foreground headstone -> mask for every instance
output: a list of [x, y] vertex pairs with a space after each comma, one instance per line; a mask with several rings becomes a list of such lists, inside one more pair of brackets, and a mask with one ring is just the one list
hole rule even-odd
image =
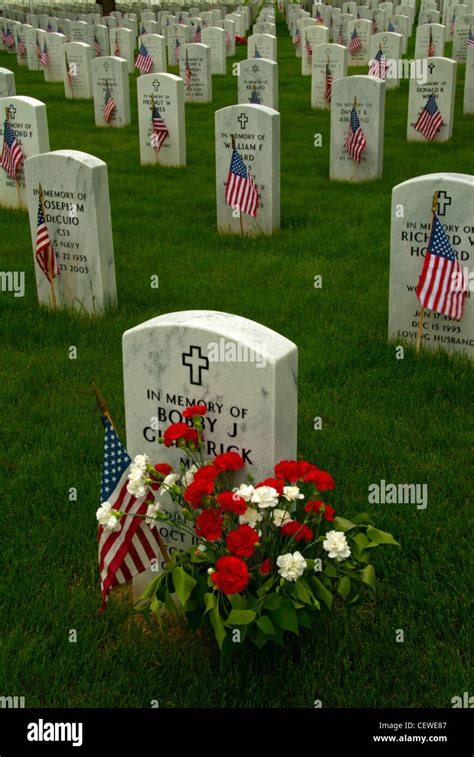
[[351, 76], [338, 79], [332, 85], [331, 122], [330, 178], [349, 181], [361, 181], [378, 178], [383, 174], [383, 149], [385, 84], [382, 80], [366, 76]]
[[248, 59], [240, 61], [238, 65], [238, 102], [244, 104], [250, 103], [263, 105], [278, 110], [278, 64], [274, 61], [268, 60], [263, 59]]
[[247, 40], [248, 58], [262, 57], [272, 60], [277, 61], [277, 38], [271, 35], [263, 34], [259, 34], [255, 35], [251, 35]]
[[467, 52], [465, 78], [465, 82], [463, 104], [463, 114], [474, 114], [474, 45], [468, 47]]
[[167, 166], [186, 166], [185, 114], [184, 99], [184, 83], [181, 78], [171, 74], [160, 73], [144, 75], [138, 78], [137, 85], [140, 144], [140, 158], [142, 164], [159, 164]]
[[211, 51], [207, 45], [199, 43], [192, 43], [182, 46], [179, 61], [179, 68], [180, 76], [184, 82], [186, 102], [201, 103], [212, 102]]
[[4, 68], [0, 68], [0, 97], [14, 96], [16, 94], [15, 79], [14, 73], [8, 69]]
[[449, 140], [452, 135], [453, 126], [456, 73], [457, 63], [451, 59], [440, 57], [428, 59], [427, 70], [427, 80], [424, 84], [415, 78], [410, 78], [409, 93], [407, 139], [411, 141], [434, 141], [441, 142]]
[[419, 59], [431, 57], [440, 57], [444, 56], [445, 27], [438, 24], [426, 24], [417, 27], [416, 33], [415, 52], [415, 58]]
[[107, 126], [120, 127], [130, 124], [131, 120], [129, 80], [128, 73], [128, 64], [126, 60], [112, 56], [97, 58], [92, 61], [92, 74], [95, 122], [96, 126]]
[[250, 235], [261, 234], [270, 234], [278, 230], [280, 225], [280, 116], [278, 112], [265, 106], [248, 104], [231, 106], [217, 111], [215, 115], [217, 227], [220, 232]]
[[[168, 462], [179, 472], [180, 461], [189, 464], [179, 447], [158, 445], [157, 440], [170, 423], [185, 421], [182, 414], [186, 407], [205, 403], [208, 410], [204, 420], [205, 460], [211, 460], [218, 454], [233, 451], [241, 455], [246, 464], [243, 474], [237, 474], [237, 480], [243, 480], [249, 471], [257, 482], [272, 475], [274, 465], [282, 459], [295, 459], [297, 450], [297, 349], [294, 343], [260, 324], [232, 314], [212, 311], [186, 311], [159, 316], [125, 332], [123, 336], [123, 359], [127, 449], [130, 455], [147, 453], [153, 462]], [[165, 523], [159, 532], [172, 553], [185, 548], [192, 542]], [[139, 594], [155, 574], [149, 571], [134, 580], [135, 597]], [[166, 509], [173, 507], [167, 499]]]
[[313, 48], [312, 67], [311, 107], [317, 109], [325, 109], [330, 108], [332, 96], [332, 86], [335, 80], [347, 76], [348, 55], [347, 48], [341, 45], [331, 43], [317, 45]]
[[72, 42], [62, 45], [63, 65], [63, 76], [66, 98], [71, 99], [87, 99], [92, 98], [92, 72], [91, 68], [93, 52], [92, 46], [79, 42]]
[[[464, 280], [468, 282], [473, 269], [472, 258], [472, 209], [474, 205], [474, 177], [462, 174], [438, 173], [414, 178], [394, 187], [392, 194], [389, 319], [389, 338], [416, 343], [420, 309], [421, 305], [415, 291], [419, 281], [430, 237], [433, 195], [438, 192], [437, 214], [463, 272]], [[426, 309], [423, 321], [422, 344], [425, 348], [433, 350], [441, 348], [450, 352], [463, 352], [472, 358], [474, 354], [474, 311], [471, 293], [467, 292], [462, 320], [458, 321]]]
[[[1, 133], [0, 138], [3, 147], [4, 141], [6, 120], [23, 154], [25, 160], [33, 156], [49, 150], [49, 140], [46, 109], [45, 104], [33, 98], [24, 96], [8, 96], [0, 99], [0, 115]], [[18, 165], [14, 178], [6, 172], [4, 168], [0, 168], [0, 205], [11, 208], [27, 208], [27, 201], [24, 168], [24, 160]]]
[[[82, 314], [101, 315], [116, 304], [116, 288], [107, 167], [104, 162], [89, 154], [72, 150], [62, 150], [38, 155], [29, 159], [25, 166], [30, 223], [39, 303], [50, 307], [70, 308]], [[48, 235], [54, 254], [38, 253], [37, 242], [40, 207], [43, 213]]]

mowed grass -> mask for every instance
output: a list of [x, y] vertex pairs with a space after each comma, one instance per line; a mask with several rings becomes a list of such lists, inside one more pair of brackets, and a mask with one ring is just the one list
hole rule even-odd
[[[92, 102], [65, 101], [62, 84], [44, 84], [42, 74], [18, 67], [14, 58], [2, 52], [0, 64], [16, 71], [17, 91], [47, 102], [51, 149], [78, 149], [99, 157], [108, 164], [119, 308], [98, 321], [38, 308], [27, 213], [0, 210], [1, 269], [26, 271], [26, 295], [22, 300], [2, 292], [1, 366], [2, 464], [1, 549], [3, 580], [0, 695], [25, 695], [27, 707], [147, 707], [156, 698], [162, 707], [311, 707], [317, 698], [327, 707], [450, 707], [451, 698], [469, 690], [469, 525], [470, 364], [461, 357], [415, 353], [407, 348], [403, 361], [395, 358], [395, 344], [387, 344], [390, 208], [391, 189], [400, 182], [429, 172], [472, 172], [472, 120], [462, 115], [464, 66], [458, 66], [454, 136], [448, 144], [406, 144], [408, 81], [386, 96], [384, 177], [363, 186], [329, 182], [329, 114], [310, 109], [310, 77], [302, 77], [284, 22], [278, 14], [278, 53], [280, 73], [282, 229], [271, 238], [244, 239], [216, 234], [215, 199], [214, 110], [236, 103], [237, 80], [231, 75], [213, 78], [214, 103], [186, 106], [188, 167], [179, 171], [139, 165], [135, 75], [130, 79], [133, 125], [122, 130], [95, 128]], [[247, 650], [222, 663], [214, 645], [181, 628], [150, 628], [132, 614], [129, 591], [114, 592], [106, 613], [100, 616], [95, 513], [98, 504], [103, 432], [89, 384], [94, 380], [102, 388], [120, 431], [124, 425], [121, 338], [123, 331], [157, 314], [192, 308], [228, 311], [263, 323], [294, 341], [299, 347], [299, 454], [333, 473], [338, 485], [331, 502], [343, 517], [368, 509], [379, 527], [394, 533], [402, 549], [387, 548], [376, 555], [377, 595], [352, 613], [340, 608], [331, 616], [322, 612], [319, 627], [301, 637], [289, 636], [285, 649]], [[367, 505], [368, 484], [381, 481], [428, 484], [428, 509], [407, 505]], [[314, 416], [323, 417], [322, 431], [313, 431]], [[150, 288], [151, 275], [159, 274], [159, 290]], [[78, 489], [77, 503], [68, 500], [70, 486]], [[312, 286], [316, 274], [323, 275], [323, 289]], [[315, 133], [323, 134], [323, 146], [313, 147]], [[77, 346], [77, 360], [68, 359], [69, 346]], [[396, 629], [404, 629], [405, 642], [396, 643]], [[69, 643], [70, 629], [77, 629], [77, 643]], [[246, 48], [239, 48], [235, 61], [245, 56]]]

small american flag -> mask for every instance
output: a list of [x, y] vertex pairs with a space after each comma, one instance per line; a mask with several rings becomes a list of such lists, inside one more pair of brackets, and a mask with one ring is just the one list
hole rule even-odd
[[459, 263], [456, 259], [448, 238], [442, 226], [436, 213], [434, 213], [430, 240], [416, 292], [418, 298], [424, 307], [447, 316], [459, 321], [463, 315], [466, 287], [461, 268]]
[[152, 144], [157, 154], [161, 148], [161, 147], [169, 135], [169, 132], [164, 121], [154, 103], [153, 102], [152, 109]]
[[46, 28], [46, 31], [50, 33], [53, 32], [53, 27], [51, 23], [49, 21]]
[[49, 65], [49, 56], [47, 48], [46, 41], [45, 40], [43, 46], [42, 51], [40, 48], [39, 60], [40, 64], [43, 68], [47, 68]]
[[189, 63], [187, 52], [186, 54], [185, 67], [185, 85], [187, 90], [189, 91], [190, 89], [192, 74], [192, 70]]
[[362, 153], [365, 148], [367, 143], [362, 131], [358, 114], [355, 105], [351, 112], [349, 131], [345, 141], [344, 148], [355, 162], [360, 162]]
[[40, 195], [38, 205], [37, 228], [35, 252], [35, 258], [41, 270], [50, 282], [59, 274], [59, 269], [55, 253], [53, 249], [45, 219]]
[[308, 58], [312, 58], [312, 54], [313, 52], [312, 47], [308, 40], [306, 40], [305, 47], [306, 53]]
[[372, 26], [371, 33], [373, 34], [377, 34], [378, 32], [378, 27], [376, 22], [374, 18], [372, 21]]
[[0, 160], [0, 165], [6, 172], [10, 178], [15, 179], [18, 168], [25, 159], [20, 146], [16, 139], [8, 119], [6, 119], [4, 123], [4, 138], [3, 147]]
[[395, 32], [395, 26], [394, 28], [393, 24], [391, 20], [388, 25], [387, 30], [389, 32]]
[[240, 213], [245, 213], [255, 218], [257, 214], [258, 202], [258, 193], [253, 179], [247, 170], [241, 156], [235, 148], [233, 148], [230, 167], [226, 185], [226, 204], [233, 208], [239, 207]]
[[337, 39], [337, 44], [344, 45], [345, 43], [345, 42], [342, 30], [342, 25], [339, 29], [339, 31]]
[[231, 45], [231, 38], [228, 32], [226, 30], [225, 33], [225, 44], [228, 49]]
[[[112, 533], [100, 525], [98, 535], [98, 553], [102, 600], [102, 609], [105, 610], [108, 594], [113, 587], [131, 580], [135, 576], [150, 567], [151, 561], [160, 554], [159, 545], [151, 529], [145, 524], [144, 519], [136, 517], [126, 517], [121, 520], [121, 529]], [[145, 515], [149, 505], [154, 501], [151, 491], [139, 499], [127, 492], [128, 475], [131, 459], [122, 444], [116, 432], [108, 420], [104, 415], [102, 419], [105, 429], [103, 466], [101, 488], [101, 501], [110, 503], [114, 508], [131, 515]]]
[[454, 34], [455, 28], [456, 16], [454, 13], [453, 16], [451, 24], [451, 33]]
[[119, 57], [120, 57], [121, 53], [119, 42], [117, 36], [115, 36], [114, 47], [114, 56]]
[[69, 63], [66, 57], [66, 77], [68, 85], [72, 90], [73, 86], [73, 75], [74, 65]]
[[369, 76], [381, 79], [386, 81], [387, 70], [389, 66], [386, 61], [385, 56], [380, 47], [377, 53], [371, 63], [368, 73]]
[[20, 38], [19, 38], [17, 47], [17, 51], [21, 58], [22, 57], [27, 53], [26, 47], [22, 39]]
[[9, 30], [8, 26], [5, 34], [4, 39], [6, 46], [10, 48], [14, 46], [15, 42], [14, 37], [10, 29]]
[[109, 122], [113, 112], [116, 110], [116, 104], [113, 97], [111, 90], [109, 88], [108, 83], [106, 83], [105, 94], [105, 101], [103, 115], [105, 123]]
[[145, 46], [142, 41], [140, 47], [139, 52], [135, 62], [135, 67], [147, 75], [151, 70], [153, 66], [153, 59]]
[[257, 48], [258, 47], [255, 47], [254, 58], [260, 58], [262, 57]]
[[435, 47], [433, 41], [431, 27], [430, 28], [429, 42], [428, 49], [428, 57], [432, 57], [435, 56]]
[[468, 37], [467, 42], [467, 47], [474, 46], [474, 36], [472, 30], [472, 28], [470, 28]]
[[297, 30], [293, 38], [293, 44], [297, 45], [300, 43], [301, 39], [301, 34], [300, 30]]
[[333, 79], [331, 71], [328, 64], [326, 64], [325, 79], [325, 86], [324, 99], [327, 103], [331, 103], [332, 89], [332, 85]]
[[351, 38], [349, 42], [348, 49], [350, 55], [354, 55], [362, 49], [362, 43], [355, 28], [352, 33]]
[[201, 43], [202, 39], [202, 37], [201, 28], [199, 24], [198, 25], [195, 32], [193, 36], [193, 42], [196, 43]]
[[96, 57], [101, 57], [103, 54], [102, 46], [101, 45], [95, 36], [94, 35], [93, 45], [92, 45], [95, 51]]
[[324, 20], [321, 15], [319, 9], [316, 13], [315, 20], [317, 25], [324, 25]]
[[254, 86], [249, 102], [252, 104], [261, 104], [261, 100], [256, 90], [255, 86]]
[[176, 39], [175, 44], [175, 56], [177, 61], [179, 62], [180, 58], [181, 51], [180, 48], [180, 43], [178, 39]]
[[142, 24], [141, 28], [140, 33], [141, 36], [145, 34], [146, 34], [146, 30], [143, 24]]
[[414, 129], [423, 135], [430, 141], [432, 141], [443, 124], [443, 119], [438, 108], [435, 95], [431, 93], [424, 107], [420, 113], [417, 120], [414, 125]]

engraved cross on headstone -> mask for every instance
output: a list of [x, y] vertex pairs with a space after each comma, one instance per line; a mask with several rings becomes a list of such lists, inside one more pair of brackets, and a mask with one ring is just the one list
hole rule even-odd
[[104, 70], [108, 73], [110, 66], [110, 64], [107, 60], [104, 64]]
[[202, 354], [200, 347], [191, 345], [188, 353], [182, 353], [182, 364], [190, 369], [190, 381], [191, 385], [202, 386], [202, 371], [209, 370], [209, 358]]
[[438, 191], [438, 199], [437, 212], [438, 216], [442, 216], [446, 215], [446, 208], [451, 205], [452, 198], [444, 191]]
[[241, 113], [237, 120], [238, 120], [242, 129], [245, 129], [247, 123], [249, 119], [245, 113]]
[[16, 115], [16, 108], [13, 106], [15, 105], [10, 105], [7, 109], [9, 116], [12, 119], [14, 119]]
[[160, 81], [156, 79], [152, 82], [152, 85], [155, 92], [158, 92], [159, 90], [160, 85]]
[[435, 67], [435, 64], [431, 63], [428, 66], [428, 67], [430, 74], [431, 75]]

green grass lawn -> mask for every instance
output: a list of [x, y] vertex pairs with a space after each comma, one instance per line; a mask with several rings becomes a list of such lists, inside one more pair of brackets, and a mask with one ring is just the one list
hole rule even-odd
[[[146, 707], [156, 698], [162, 707], [312, 707], [316, 698], [326, 707], [451, 707], [451, 698], [468, 690], [470, 568], [468, 508], [471, 429], [469, 415], [471, 369], [467, 359], [406, 351], [404, 360], [395, 359], [395, 346], [387, 341], [390, 211], [391, 189], [398, 183], [429, 172], [472, 172], [473, 119], [462, 115], [464, 66], [459, 65], [453, 139], [447, 144], [406, 144], [408, 81], [386, 96], [384, 177], [362, 186], [329, 182], [329, 113], [310, 109], [310, 77], [302, 77], [282, 15], [278, 14], [279, 97], [281, 116], [281, 232], [272, 237], [251, 239], [216, 235], [214, 110], [236, 103], [237, 81], [231, 74], [213, 77], [213, 104], [186, 105], [187, 169], [140, 168], [135, 75], [131, 77], [132, 125], [122, 130], [95, 128], [92, 101], [65, 101], [63, 84], [45, 84], [42, 74], [16, 66], [16, 58], [0, 53], [0, 65], [15, 70], [17, 92], [47, 102], [51, 149], [83, 149], [108, 164], [119, 306], [114, 313], [95, 321], [38, 308], [29, 225], [25, 212], [0, 210], [1, 269], [26, 271], [26, 295], [22, 300], [2, 292], [1, 365], [2, 466], [1, 542], [3, 605], [0, 640], [0, 695], [26, 696], [26, 707]], [[131, 614], [130, 594], [122, 591], [113, 594], [106, 614], [100, 615], [95, 512], [98, 506], [103, 432], [89, 384], [95, 380], [102, 389], [122, 435], [124, 414], [121, 339], [123, 331], [158, 314], [185, 309], [217, 309], [254, 319], [293, 340], [299, 347], [299, 454], [333, 473], [338, 485], [331, 502], [343, 517], [369, 509], [378, 527], [392, 532], [402, 546], [377, 553], [378, 592], [361, 608], [321, 615], [319, 628], [299, 638], [290, 635], [285, 649], [247, 650], [224, 663], [213, 645], [176, 626], [162, 633]], [[413, 505], [367, 505], [368, 484], [381, 481], [428, 483], [428, 508], [420, 511]], [[323, 416], [323, 430], [313, 431], [313, 416]], [[78, 502], [68, 501], [69, 487], [78, 487]], [[323, 289], [312, 287], [315, 274], [323, 275]], [[323, 147], [313, 147], [314, 133], [322, 133]], [[149, 287], [152, 274], [159, 274], [159, 290]], [[67, 357], [71, 344], [78, 348], [77, 361]], [[404, 629], [405, 643], [396, 643], [396, 629]], [[77, 629], [77, 643], [69, 643], [69, 629]], [[239, 48], [235, 60], [245, 57], [246, 48]]]

